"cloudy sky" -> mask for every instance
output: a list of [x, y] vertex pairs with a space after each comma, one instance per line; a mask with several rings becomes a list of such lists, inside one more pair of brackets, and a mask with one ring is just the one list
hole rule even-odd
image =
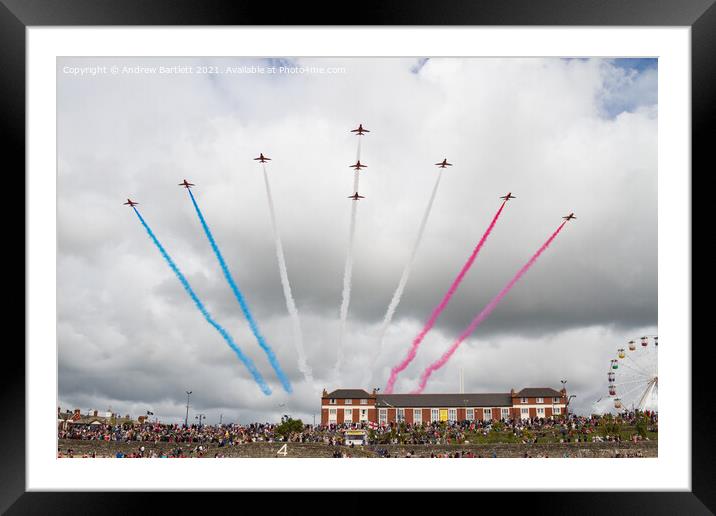
[[[657, 332], [657, 65], [655, 60], [564, 59], [398, 59], [67, 58], [58, 60], [58, 403], [64, 408], [112, 410], [137, 416], [150, 410], [166, 422], [183, 422], [187, 390], [193, 391], [190, 414], [205, 413], [208, 421], [273, 421], [287, 413], [310, 422], [319, 411], [321, 389], [384, 387], [391, 366], [400, 360], [483, 233], [505, 193], [514, 194], [481, 254], [411, 365], [400, 375], [395, 392], [410, 392], [424, 368], [438, 357], [572, 210], [578, 216], [446, 366], [434, 374], [425, 392], [457, 392], [460, 367], [464, 370], [466, 392], [503, 392], [529, 386], [559, 386], [566, 378], [576, 411], [588, 412], [605, 392], [608, 361], [628, 339]], [[186, 193], [177, 183], [185, 178], [197, 185], [194, 191], [235, 278], [266, 337], [294, 384], [294, 395], [285, 394], [248, 327], [210, 249]], [[275, 393], [265, 397], [238, 359], [202, 317], [124, 202], [128, 196], [140, 203], [140, 211], [210, 311], [258, 366]], [[253, 159], [260, 151], [273, 158], [268, 169], [291, 283], [300, 314], [307, 356], [316, 381], [309, 386], [298, 369], [291, 324], [282, 292], [261, 168]], [[347, 248], [353, 173], [357, 137], [348, 131], [360, 123], [372, 131], [363, 138], [361, 160], [370, 167], [362, 172], [355, 241], [353, 287], [340, 381], [330, 374], [336, 360], [343, 271]], [[366, 369], [378, 351], [379, 326], [410, 252], [438, 170], [433, 164], [445, 158], [455, 165], [444, 174], [414, 267], [369, 385], [364, 384]], [[335, 67], [338, 73], [139, 74], [71, 74], [72, 67], [129, 66]]]

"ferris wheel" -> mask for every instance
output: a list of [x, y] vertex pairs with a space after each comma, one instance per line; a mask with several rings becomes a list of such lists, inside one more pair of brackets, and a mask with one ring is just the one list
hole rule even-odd
[[624, 347], [617, 349], [615, 358], [611, 360], [608, 375], [608, 392], [613, 401], [614, 408], [618, 410], [657, 410], [658, 394], [658, 336], [642, 336], [638, 341], [632, 340]]

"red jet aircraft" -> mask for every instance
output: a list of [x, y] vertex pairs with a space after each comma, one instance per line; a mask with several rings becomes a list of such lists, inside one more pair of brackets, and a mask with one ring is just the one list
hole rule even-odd
[[348, 196], [348, 198], [353, 200], [356, 201], [360, 199], [365, 198], [365, 197], [358, 194], [358, 192], [355, 192], [355, 194], [351, 196]]
[[511, 193], [510, 191], [507, 195], [499, 197], [507, 201], [513, 198], [517, 198], [515, 196], [511, 195]]
[[371, 132], [368, 130], [363, 128], [362, 125], [363, 124], [359, 124], [358, 128], [350, 131], [351, 132], [357, 133], [357, 135], [363, 135], [364, 133]]
[[362, 168], [367, 168], [367, 166], [360, 163], [359, 159], [356, 164], [348, 166], [351, 168], [353, 168], [358, 171]]
[[136, 205], [140, 203], [135, 202], [128, 198], [127, 200], [128, 201], [123, 204], [125, 205], [129, 205], [130, 207], [134, 207]]
[[448, 163], [446, 158], [442, 162], [434, 164], [437, 166], [441, 168], [445, 168], [448, 166], [452, 166], [452, 164]]
[[568, 221], [572, 219], [576, 219], [576, 217], [573, 212], [567, 216], [561, 217], [564, 219]]
[[256, 158], [253, 159], [259, 161], [262, 163], [264, 163], [271, 160], [270, 158], [266, 157], [261, 153], [260, 152], [260, 156]]
[[183, 182], [178, 184], [179, 186], [183, 186], [188, 189], [193, 186], [196, 186], [193, 184], [186, 181], [188, 180], [184, 179]]

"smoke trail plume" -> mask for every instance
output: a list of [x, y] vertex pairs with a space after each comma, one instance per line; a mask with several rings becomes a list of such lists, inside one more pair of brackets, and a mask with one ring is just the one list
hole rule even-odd
[[292, 321], [295, 345], [298, 357], [298, 367], [307, 382], [312, 383], [313, 379], [311, 368], [307, 364], [306, 357], [303, 345], [302, 331], [298, 311], [293, 297], [291, 288], [288, 277], [286, 264], [280, 234], [277, 223], [270, 185], [265, 164], [262, 164], [264, 179], [268, 202], [273, 233], [274, 233], [276, 252], [279, 268], [281, 282], [287, 309]]
[[[352, 281], [353, 253], [357, 208], [357, 201], [352, 201], [349, 231], [349, 240], [344, 272], [343, 283], [342, 300], [340, 308], [340, 322], [337, 355], [337, 359], [335, 367], [335, 375], [339, 373], [342, 364], [343, 356], [343, 343], [350, 300]], [[359, 171], [356, 171], [354, 181], [355, 192], [357, 191]]]
[[271, 391], [260, 373], [256, 368], [252, 360], [241, 351], [227, 331], [213, 319], [190, 285], [185, 277], [163, 247], [141, 215], [135, 207], [132, 207], [149, 236], [169, 266], [175, 274], [190, 297], [207, 322], [221, 335], [229, 346], [250, 372], [254, 379], [265, 395], [270, 395]]
[[368, 383], [372, 377], [373, 372], [376, 363], [383, 351], [385, 335], [391, 323], [396, 310], [401, 300], [402, 295], [407, 284], [417, 252], [423, 237], [424, 232], [441, 179], [442, 175], [442, 169], [439, 169], [437, 177], [425, 211], [419, 227], [418, 233], [408, 260], [403, 271], [397, 287], [388, 306], [380, 331], [379, 344], [378, 352], [374, 355], [372, 363], [367, 372], [367, 376]]
[[433, 311], [429, 319], [422, 330], [413, 341], [405, 359], [397, 365], [392, 368], [390, 377], [385, 390], [386, 394], [392, 393], [396, 379], [398, 374], [404, 370], [415, 357], [419, 346], [427, 333], [431, 330], [439, 316], [446, 307], [475, 260], [478, 254], [492, 231], [504, 208], [507, 201], [504, 200], [479, 242], [453, 282], [442, 300]]
[[[349, 237], [347, 255], [344, 269], [342, 298], [339, 315], [340, 315], [339, 334], [337, 348], [337, 358], [334, 370], [334, 375], [338, 376], [342, 365], [343, 355], [343, 344], [351, 292], [353, 257], [354, 238], [357, 212], [357, 206], [358, 200], [352, 201], [349, 231]], [[354, 170], [353, 191], [358, 193], [360, 173], [359, 169]], [[356, 161], [360, 161], [361, 143], [362, 138], [359, 134], [358, 139]]]
[[269, 361], [286, 392], [291, 393], [292, 389], [289, 379], [282, 370], [274, 353], [259, 330], [258, 326], [251, 313], [244, 297], [238, 288], [219, 249], [217, 244], [192, 193], [190, 188], [187, 188], [190, 198], [214, 253], [218, 260], [224, 275], [247, 320], [252, 331], [260, 346], [268, 357]]
[[549, 246], [566, 224], [565, 220], [559, 227], [507, 284], [483, 309], [473, 320], [446, 352], [440, 358], [425, 369], [421, 376], [418, 388], [413, 393], [421, 393], [424, 389], [432, 373], [444, 366], [460, 345], [491, 313], [504, 297], [514, 286], [525, 273], [529, 270], [539, 257]]

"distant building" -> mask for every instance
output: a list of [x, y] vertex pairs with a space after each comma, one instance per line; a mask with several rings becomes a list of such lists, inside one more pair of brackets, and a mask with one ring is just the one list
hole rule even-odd
[[411, 423], [442, 421], [488, 420], [542, 418], [548, 418], [567, 414], [567, 394], [565, 388], [560, 391], [546, 387], [540, 388], [525, 388], [519, 391], [512, 390], [506, 393], [423, 394], [379, 394], [374, 390], [371, 394], [362, 389], [338, 389], [328, 393], [324, 388], [321, 400], [321, 425], [364, 422], [382, 425], [400, 421]]
[[123, 417], [109, 411], [101, 412], [94, 410], [87, 414], [83, 415], [79, 409], [74, 409], [74, 411], [67, 410], [63, 413], [58, 406], [58, 425], [66, 429], [68, 424], [83, 425], [118, 424], [134, 423], [128, 414]]

